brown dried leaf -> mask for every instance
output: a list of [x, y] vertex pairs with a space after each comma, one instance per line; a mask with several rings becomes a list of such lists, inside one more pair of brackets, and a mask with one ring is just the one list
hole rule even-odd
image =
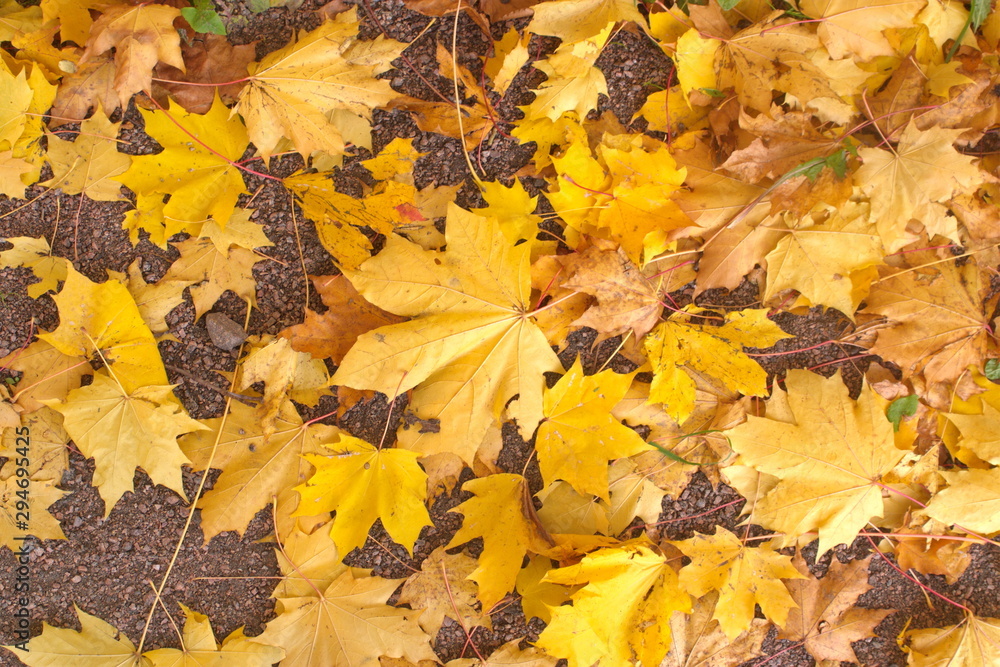
[[[764, 112], [771, 108], [773, 90], [793, 94], [803, 105], [816, 98], [837, 97], [825, 74], [809, 61], [807, 53], [819, 47], [819, 41], [812, 29], [784, 17], [783, 11], [777, 10], [766, 20], [740, 31], [720, 48], [720, 56], [716, 61], [720, 88], [734, 87], [740, 102], [744, 107]], [[781, 67], [773, 66], [776, 61]]]
[[79, 121], [87, 117], [90, 111], [99, 105], [110, 116], [120, 105], [119, 97], [114, 86], [114, 82], [116, 69], [110, 54], [103, 54], [79, 65], [76, 71], [63, 77], [50, 113], [51, 119], [49, 126], [52, 129], [67, 123]]
[[717, 591], [712, 591], [696, 601], [690, 614], [674, 611], [669, 620], [672, 636], [672, 645], [662, 667], [726, 667], [743, 663], [760, 655], [762, 644], [771, 626], [765, 619], [753, 619], [749, 629], [731, 641], [723, 632], [718, 622], [713, 618], [719, 595]]
[[954, 584], [970, 564], [971, 557], [968, 551], [969, 543], [942, 539], [935, 539], [930, 535], [925, 537], [909, 536], [896, 538], [895, 553], [899, 567], [904, 570], [912, 569], [924, 574], [933, 574], [945, 576], [948, 584]]
[[126, 106], [133, 93], [149, 90], [154, 67], [157, 62], [163, 62], [182, 70], [185, 66], [180, 47], [180, 36], [172, 24], [181, 15], [179, 9], [159, 4], [142, 4], [137, 6], [129, 5], [109, 6], [93, 24], [90, 38], [80, 62], [84, 63], [114, 48], [116, 71], [114, 84], [122, 104]]
[[415, 610], [423, 610], [417, 622], [429, 635], [436, 636], [446, 617], [457, 621], [468, 630], [475, 626], [492, 627], [489, 614], [475, 608], [480, 604], [477, 595], [478, 585], [468, 578], [477, 567], [477, 560], [461, 553], [450, 555], [440, 546], [424, 560], [420, 572], [411, 575], [403, 586], [399, 601]]
[[[871, 588], [867, 574], [871, 556], [844, 565], [835, 558], [823, 579], [810, 578], [786, 581], [786, 586], [799, 607], [792, 610], [778, 638], [801, 642], [809, 653], [818, 660], [858, 661], [851, 646], [852, 642], [871, 636], [874, 628], [892, 610], [878, 610], [854, 608], [857, 598]], [[800, 555], [793, 561], [799, 571], [808, 575], [808, 569]]]
[[770, 216], [754, 226], [749, 219], [744, 219], [733, 225], [724, 229], [705, 244], [697, 278], [697, 293], [713, 288], [735, 289], [743, 279], [776, 245], [783, 236], [781, 229], [772, 226], [776, 216]]
[[[173, 81], [208, 84], [229, 82], [245, 78], [247, 74], [247, 65], [255, 59], [255, 44], [231, 45], [224, 35], [206, 34], [191, 42], [182, 44], [181, 49], [186, 72], [169, 64], [159, 63], [154, 70], [155, 78]], [[153, 92], [162, 105], [166, 106], [167, 94], [189, 112], [203, 114], [211, 108], [216, 90], [224, 103], [231, 104], [235, 101], [244, 84], [236, 83], [220, 86], [195, 86], [159, 81], [154, 83]]]
[[901, 63], [879, 90], [868, 99], [868, 103], [864, 108], [869, 119], [874, 120], [879, 131], [886, 137], [890, 137], [906, 126], [912, 117], [915, 109], [919, 107], [924, 96], [926, 78], [912, 51]]
[[748, 147], [733, 152], [721, 167], [748, 183], [756, 183], [764, 178], [777, 178], [808, 160], [831, 153], [837, 147], [838, 142], [816, 128], [812, 115], [801, 112], [783, 112], [780, 107], [773, 106], [769, 115], [765, 113], [752, 117], [741, 109], [740, 126], [757, 137]]
[[989, 317], [982, 312], [979, 268], [973, 260], [960, 267], [948, 262], [929, 269], [907, 271], [881, 279], [872, 285], [865, 312], [884, 316], [889, 319], [889, 326], [878, 330], [878, 338], [871, 352], [900, 365], [905, 375], [923, 373], [928, 383], [955, 381], [969, 366], [981, 364], [985, 354], [989, 333]]
[[590, 326], [606, 337], [622, 334], [631, 329], [637, 338], [644, 336], [658, 321], [663, 308], [657, 287], [632, 263], [625, 252], [613, 242], [595, 238], [591, 247], [566, 259], [565, 266], [571, 273], [563, 287], [595, 296], [598, 301], [572, 324], [579, 326]]
[[285, 329], [279, 335], [289, 339], [294, 350], [311, 354], [314, 358], [330, 358], [338, 365], [360, 335], [381, 326], [403, 322], [408, 318], [394, 315], [377, 307], [366, 300], [357, 292], [350, 282], [341, 276], [313, 276], [312, 280], [328, 310], [321, 314], [306, 308], [304, 322]]

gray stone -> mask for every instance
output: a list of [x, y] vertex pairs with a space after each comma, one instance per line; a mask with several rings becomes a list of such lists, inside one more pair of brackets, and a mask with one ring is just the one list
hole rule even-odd
[[220, 313], [210, 313], [205, 316], [206, 328], [211, 339], [216, 346], [224, 350], [229, 351], [238, 347], [246, 340], [247, 335], [243, 328], [226, 316]]

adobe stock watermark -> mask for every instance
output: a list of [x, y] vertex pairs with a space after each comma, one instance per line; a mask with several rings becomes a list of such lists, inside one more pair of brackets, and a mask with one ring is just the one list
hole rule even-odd
[[20, 547], [14, 551], [15, 561], [13, 590], [15, 595], [14, 628], [17, 638], [16, 648], [26, 651], [29, 638], [30, 614], [29, 608], [31, 585], [31, 568], [29, 556], [31, 548], [27, 542], [30, 538], [30, 483], [31, 438], [29, 428], [23, 426], [16, 429], [15, 458], [16, 494], [14, 523], [17, 534], [12, 538], [20, 543]]

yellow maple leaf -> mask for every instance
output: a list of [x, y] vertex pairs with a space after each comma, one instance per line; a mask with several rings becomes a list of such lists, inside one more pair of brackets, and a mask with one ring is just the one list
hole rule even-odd
[[535, 118], [527, 118], [518, 123], [512, 131], [512, 136], [524, 143], [534, 142], [536, 147], [533, 157], [536, 171], [540, 171], [552, 163], [552, 148], [569, 144], [574, 140], [586, 142], [586, 133], [581, 124], [579, 117], [574, 112], [567, 112], [554, 122], [547, 117]]
[[529, 549], [538, 545], [548, 546], [543, 537], [531, 502], [526, 480], [519, 475], [502, 473], [466, 481], [462, 488], [475, 496], [452, 510], [464, 515], [463, 525], [445, 548], [450, 549], [481, 536], [484, 545], [477, 569], [468, 576], [479, 584], [479, 597], [484, 609], [490, 609], [513, 588], [524, 557]]
[[701, 310], [688, 307], [651, 331], [644, 340], [644, 348], [653, 368], [654, 376], [650, 391], [650, 402], [663, 403], [668, 414], [679, 423], [685, 422], [695, 408], [695, 382], [690, 371], [703, 374], [720, 382], [729, 389], [747, 395], [761, 396], [766, 394], [767, 372], [743, 352], [743, 347], [755, 346], [768, 347], [792, 335], [783, 332], [773, 321], [767, 319], [767, 309], [752, 309], [726, 313], [721, 327], [692, 323], [687, 320]]
[[80, 379], [83, 375], [90, 374], [92, 369], [87, 360], [81, 360], [75, 355], [66, 355], [43, 340], [37, 340], [24, 349], [16, 351], [0, 360], [3, 367], [23, 373], [18, 391], [14, 396], [14, 401], [28, 412], [32, 412], [44, 407], [42, 401], [46, 399], [64, 399], [69, 391], [80, 386]]
[[131, 157], [117, 151], [117, 137], [120, 123], [111, 123], [99, 107], [95, 114], [83, 122], [75, 141], [69, 141], [53, 134], [49, 135], [46, 159], [52, 167], [53, 177], [41, 184], [53, 188], [59, 188], [67, 194], [84, 194], [90, 199], [98, 201], [115, 201], [121, 199], [121, 183], [110, 179], [125, 172], [131, 164]]
[[162, 195], [145, 195], [137, 194], [136, 199], [136, 208], [125, 212], [122, 228], [129, 233], [130, 240], [134, 246], [140, 242], [140, 231], [146, 231], [150, 242], [164, 249], [167, 249], [167, 239], [180, 232], [192, 232], [197, 225], [191, 225], [164, 218], [163, 210], [166, 205]]
[[[519, 648], [523, 641], [516, 639], [501, 646], [492, 653], [488, 655], [484, 661], [475, 660], [470, 667], [488, 667], [492, 665], [500, 667], [556, 667], [558, 660], [548, 655], [542, 651], [530, 645], [523, 649]], [[388, 664], [383, 667], [392, 667]]]
[[238, 197], [246, 191], [240, 170], [233, 163], [242, 156], [248, 145], [247, 135], [241, 121], [229, 112], [217, 95], [211, 109], [205, 114], [193, 114], [170, 106], [158, 111], [142, 110], [146, 132], [165, 148], [161, 153], [133, 157], [130, 168], [116, 179], [141, 196], [170, 194], [170, 199], [163, 208], [163, 216], [186, 224], [201, 223], [212, 217], [221, 227], [233, 214]]
[[417, 386], [410, 402], [418, 419], [439, 419], [440, 432], [400, 431], [401, 446], [427, 455], [452, 450], [470, 464], [489, 426], [500, 416], [512, 395], [521, 396], [511, 411], [523, 432], [531, 432], [542, 416], [542, 373], [561, 367], [544, 336], [531, 320], [529, 263], [530, 243], [510, 247], [495, 222], [451, 205], [446, 230], [448, 244], [446, 252], [428, 252], [396, 235], [389, 235], [384, 250], [356, 270], [344, 272], [366, 300], [387, 311], [415, 319], [362, 334], [331, 380], [332, 384], [380, 391], [392, 397]]
[[482, 184], [482, 195], [487, 204], [487, 207], [474, 209], [477, 214], [496, 219], [501, 230], [509, 243], [516, 244], [523, 240], [534, 242], [538, 233], [538, 225], [541, 221], [540, 217], [534, 214], [538, 201], [538, 196], [530, 196], [519, 180], [515, 179], [509, 188], [498, 181], [486, 182]]
[[133, 479], [136, 467], [141, 467], [155, 484], [162, 484], [185, 497], [180, 467], [190, 463], [177, 444], [179, 434], [206, 429], [204, 425], [190, 418], [173, 398], [171, 386], [144, 386], [127, 392], [121, 384], [102, 374], [96, 374], [92, 384], [70, 392], [65, 401], [47, 400], [45, 404], [63, 414], [65, 428], [81, 452], [88, 458], [94, 458], [96, 467], [93, 480], [105, 502], [105, 518], [123, 494], [133, 490]]
[[[44, 119], [55, 98], [57, 86], [48, 82], [41, 67], [31, 67], [26, 81], [32, 92], [32, 96], [23, 114], [22, 131], [12, 146], [12, 158], [21, 159], [32, 165], [32, 170], [21, 175], [22, 182], [32, 183], [38, 180], [45, 152], [42, 144], [45, 128]], [[6, 63], [0, 63], [0, 72], [6, 71]], [[28, 66], [24, 65], [21, 74], [25, 72]], [[0, 131], [2, 131], [2, 123], [0, 123]]]
[[552, 389], [546, 390], [543, 404], [544, 418], [537, 431], [535, 445], [543, 478], [549, 483], [561, 478], [582, 494], [592, 494], [608, 501], [607, 465], [609, 460], [634, 455], [651, 448], [636, 432], [617, 421], [611, 414], [611, 409], [625, 396], [633, 377], [607, 370], [592, 376], [584, 376], [580, 361], [578, 357], [573, 365]]
[[891, 150], [862, 147], [857, 151], [864, 164], [854, 173], [854, 181], [871, 200], [871, 217], [875, 221], [888, 253], [895, 252], [916, 238], [905, 229], [912, 218], [929, 219], [935, 216], [933, 204], [944, 202], [963, 192], [973, 192], [983, 183], [992, 180], [991, 176], [979, 168], [974, 157], [962, 154], [954, 149], [953, 144], [964, 130], [934, 127], [921, 131], [912, 120], [903, 130], [896, 147]]
[[0, 39], [7, 41], [19, 35], [34, 31], [41, 27], [42, 23], [48, 21], [43, 18], [43, 14], [37, 6], [23, 7], [14, 0], [5, 0], [0, 6]]
[[[47, 509], [54, 503], [62, 499], [66, 493], [55, 487], [62, 479], [39, 479], [23, 477], [16, 472], [22, 469], [10, 462], [0, 472], [0, 546], [5, 546], [16, 553], [23, 547], [23, 535], [32, 535], [39, 539], [66, 539], [58, 520]], [[30, 502], [26, 504], [31, 510], [26, 510], [25, 493], [26, 489], [30, 495]]]
[[645, 26], [645, 21], [634, 3], [627, 0], [555, 0], [551, 2], [544, 2], [535, 6], [532, 20], [527, 30], [536, 34], [558, 36], [566, 43], [575, 43], [596, 35], [610, 23], [621, 21], [631, 21], [641, 26]]
[[536, 513], [544, 528], [551, 534], [582, 535], [608, 534], [608, 505], [591, 495], [578, 493], [568, 482], [555, 481], [541, 490], [535, 497], [543, 503]]
[[949, 486], [935, 494], [925, 508], [926, 514], [945, 524], [954, 524], [962, 529], [987, 534], [1000, 531], [1000, 471], [994, 468], [988, 470], [974, 469], [954, 471], [939, 471]]
[[527, 620], [537, 616], [547, 624], [551, 621], [551, 610], [570, 600], [566, 589], [556, 584], [543, 581], [544, 577], [552, 568], [552, 560], [543, 556], [534, 556], [529, 559], [529, 564], [518, 573], [516, 581], [516, 589], [521, 598], [521, 604]]
[[86, 50], [81, 58], [81, 64], [111, 49], [115, 49], [116, 72], [114, 85], [118, 92], [122, 106], [126, 106], [133, 94], [150, 89], [153, 68], [157, 62], [163, 62], [183, 71], [185, 66], [180, 47], [180, 35], [171, 23], [182, 14], [179, 9], [165, 5], [153, 4], [136, 5], [107, 6], [91, 28]]
[[328, 526], [322, 524], [310, 533], [296, 527], [284, 534], [280, 534], [283, 544], [274, 549], [282, 577], [272, 593], [272, 598], [279, 599], [306, 597], [328, 587], [343, 573], [349, 571], [329, 536]]
[[526, 35], [522, 38], [516, 29], [512, 28], [506, 32], [502, 38], [494, 43], [493, 54], [487, 58], [485, 65], [485, 73], [491, 80], [495, 91], [501, 95], [505, 93], [517, 74], [530, 58], [528, 47], [530, 38]]
[[691, 221], [669, 197], [685, 182], [686, 170], [678, 165], [665, 144], [655, 142], [651, 149], [635, 143], [617, 142], [613, 145], [602, 144], [598, 149], [599, 160], [594, 157], [584, 142], [573, 142], [561, 158], [552, 158], [560, 178], [559, 190], [548, 195], [553, 207], [575, 231], [610, 239], [620, 244], [632, 261], [640, 267], [666, 248], [665, 234], [670, 230], [690, 225]]
[[753, 505], [753, 522], [785, 534], [784, 544], [793, 544], [803, 533], [818, 530], [820, 555], [840, 543], [849, 543], [870, 520], [883, 514], [883, 476], [893, 469], [906, 453], [895, 447], [892, 427], [874, 397], [873, 391], [865, 385], [856, 403], [850, 400], [839, 373], [828, 379], [803, 370], [791, 370], [786, 379], [787, 393], [777, 388], [768, 403], [769, 417], [748, 416], [746, 422], [726, 432], [742, 463], [779, 479], [777, 485]]
[[27, 650], [11, 647], [5, 647], [30, 667], [44, 667], [54, 665], [71, 665], [82, 656], [93, 656], [95, 663], [112, 667], [153, 667], [149, 659], [139, 655], [136, 648], [124, 633], [96, 616], [87, 613], [73, 605], [81, 628], [80, 632], [69, 628], [57, 628], [43, 622], [42, 633], [28, 641]]
[[403, 586], [399, 599], [400, 604], [409, 604], [413, 610], [422, 610], [419, 620], [421, 626], [430, 636], [437, 636], [446, 616], [458, 622], [462, 627], [471, 630], [475, 625], [493, 629], [488, 609], [476, 610], [478, 600], [476, 583], [468, 578], [477, 565], [476, 560], [464, 554], [448, 554], [439, 546], [422, 563], [420, 572], [412, 574]]
[[[826, 74], [811, 62], [807, 54], [819, 47], [819, 41], [812, 29], [786, 17], [783, 11], [777, 10], [763, 20], [740, 31], [724, 42], [716, 60], [720, 88], [734, 87], [740, 102], [744, 107], [766, 113], [771, 109], [773, 90], [793, 94], [803, 106], [816, 98], [836, 97]], [[779, 68], [772, 63], [781, 63]]]
[[894, 28], [907, 28], [913, 25], [916, 15], [927, 3], [923, 0], [803, 0], [800, 11], [819, 20], [818, 35], [832, 56], [837, 59], [853, 57], [863, 62], [869, 61], [878, 56], [888, 56], [896, 53], [883, 31]]
[[24, 199], [26, 185], [22, 177], [30, 177], [34, 169], [33, 165], [25, 160], [13, 157], [13, 150], [0, 151], [0, 193], [12, 199]]
[[[621, 459], [613, 463], [609, 471], [609, 491], [608, 526], [611, 535], [618, 535], [627, 528], [634, 518], [638, 517], [647, 523], [655, 523], [662, 510], [662, 499], [667, 494], [650, 479], [650, 471], [640, 469], [636, 462], [630, 459]], [[690, 475], [684, 475], [682, 483], [685, 487], [690, 480]]]
[[0, 455], [13, 460], [23, 455], [25, 440], [24, 428], [28, 429], [30, 449], [30, 456], [27, 465], [19, 466], [27, 469], [31, 480], [60, 482], [68, 465], [68, 446], [69, 436], [64, 429], [61, 415], [49, 408], [40, 405], [38, 410], [21, 415], [21, 428], [5, 428], [0, 443]]
[[405, 220], [398, 208], [412, 203], [416, 189], [411, 185], [393, 181], [383, 181], [367, 196], [359, 199], [336, 191], [329, 173], [302, 174], [296, 173], [284, 179], [284, 184], [295, 194], [304, 215], [315, 223], [318, 236], [323, 245], [333, 256], [341, 267], [356, 269], [371, 256], [372, 243], [358, 227], [368, 227], [381, 234], [389, 234]]
[[10, 149], [21, 136], [25, 128], [27, 121], [26, 113], [31, 103], [34, 93], [27, 80], [27, 72], [23, 68], [16, 76], [5, 65], [0, 65], [0, 112], [0, 149]]
[[959, 667], [977, 667], [981, 665], [995, 665], [1000, 655], [1000, 618], [983, 618], [967, 613], [964, 619], [953, 627], [912, 630], [906, 633], [910, 641], [906, 646], [910, 659], [908, 664], [914, 667], [938, 667], [944, 665]]
[[71, 41], [81, 46], [86, 44], [93, 21], [90, 13], [90, 9], [96, 9], [106, 4], [103, 0], [42, 0], [40, 4], [42, 15], [43, 23], [47, 24], [54, 20], [59, 21], [60, 35], [62, 41]]
[[257, 209], [249, 209], [237, 208], [227, 222], [221, 223], [212, 219], [201, 225], [200, 237], [211, 239], [219, 251], [225, 253], [231, 246], [237, 246], [248, 250], [252, 250], [263, 247], [270, 247], [276, 245], [267, 237], [262, 224], [250, 220]]
[[183, 291], [194, 282], [189, 280], [170, 280], [162, 279], [155, 283], [147, 283], [142, 275], [140, 265], [142, 260], [138, 258], [129, 265], [127, 274], [112, 271], [108, 271], [110, 277], [126, 285], [129, 291], [133, 296], [140, 314], [152, 333], [157, 336], [166, 333], [169, 329], [165, 319], [172, 310], [183, 302]]
[[239, 402], [232, 402], [228, 416], [203, 421], [208, 430], [185, 435], [180, 442], [183, 451], [197, 469], [218, 468], [223, 470], [214, 486], [199, 499], [198, 506], [201, 510], [202, 527], [206, 540], [228, 529], [242, 534], [257, 512], [272, 502], [272, 498], [306, 481], [314, 470], [303, 455], [325, 451], [320, 443], [332, 441], [338, 432], [336, 428], [320, 424], [304, 425], [293, 406], [287, 401], [277, 415], [275, 431], [266, 439], [260, 429], [255, 409]]
[[22, 61], [30, 61], [33, 68], [39, 68], [48, 80], [55, 81], [64, 73], [64, 69], [73, 69], [80, 58], [80, 50], [71, 45], [60, 48], [53, 44], [60, 42], [55, 35], [61, 31], [58, 25], [50, 23], [36, 30], [15, 36], [10, 40], [13, 47], [17, 49], [16, 57]]
[[220, 667], [268, 667], [284, 658], [284, 651], [277, 647], [268, 645], [252, 640], [244, 635], [242, 627], [238, 628], [223, 640], [222, 645], [218, 647], [208, 616], [192, 610], [180, 603], [185, 616], [181, 649], [167, 648], [157, 649], [144, 653], [143, 657], [151, 661], [153, 667], [201, 667], [209, 664]]
[[[853, 319], [854, 312], [867, 293], [867, 284], [876, 277], [876, 271], [870, 268], [882, 263], [883, 257], [882, 243], [867, 220], [867, 206], [847, 204], [831, 218], [819, 224], [811, 224], [811, 219], [800, 220], [800, 225], [790, 229], [767, 256], [767, 282], [763, 298], [766, 302], [784, 289], [795, 289], [813, 305], [822, 305], [835, 308]], [[862, 290], [856, 287], [855, 281], [861, 283]]]
[[535, 99], [523, 109], [527, 117], [536, 118], [545, 116], [554, 122], [560, 119], [563, 113], [572, 111], [584, 118], [591, 109], [596, 109], [599, 94], [607, 95], [607, 84], [603, 72], [594, 65], [614, 27], [613, 22], [592, 37], [573, 43], [565, 43], [546, 59], [533, 65], [549, 77], [536, 91]]
[[929, 383], [954, 382], [972, 365], [979, 366], [985, 356], [989, 337], [989, 316], [982, 310], [980, 292], [980, 272], [974, 257], [962, 266], [948, 262], [924, 269], [905, 270], [882, 278], [872, 285], [864, 312], [888, 317], [888, 325], [878, 329], [878, 336], [871, 352], [899, 365], [909, 375], [922, 372]]
[[663, 132], [672, 136], [681, 135], [688, 131], [695, 131], [703, 128], [707, 123], [708, 113], [711, 107], [704, 107], [699, 105], [689, 106], [686, 97], [678, 84], [668, 89], [656, 91], [649, 95], [641, 108], [637, 111], [633, 120], [640, 116], [646, 119], [649, 130]]
[[603, 208], [612, 197], [607, 191], [611, 184], [611, 179], [604, 167], [594, 156], [588, 145], [585, 135], [571, 142], [561, 156], [550, 158], [560, 179], [558, 190], [548, 194], [548, 198], [554, 209], [571, 228], [582, 231], [586, 231], [586, 224], [595, 225], [599, 209]]
[[411, 553], [422, 527], [432, 524], [425, 505], [427, 490], [427, 476], [417, 464], [415, 453], [399, 449], [381, 449], [352, 436], [341, 434], [337, 442], [326, 446], [326, 452], [304, 454], [306, 458], [317, 470], [305, 484], [296, 487], [302, 498], [294, 516], [310, 516], [329, 511], [337, 511], [330, 534], [340, 553], [345, 554], [364, 545], [369, 531], [376, 519], [380, 519], [387, 533]]
[[252, 252], [241, 247], [231, 247], [227, 253], [220, 252], [211, 239], [190, 238], [175, 245], [182, 255], [172, 265], [163, 279], [187, 281], [197, 283], [189, 289], [198, 319], [211, 308], [226, 290], [231, 290], [249, 303], [252, 309], [256, 304], [256, 283], [252, 274], [252, 266], [262, 258]]
[[639, 660], [644, 665], [658, 665], [670, 647], [670, 626], [664, 619], [673, 611], [690, 611], [691, 598], [679, 588], [677, 575], [663, 556], [642, 542], [630, 542], [617, 547], [601, 549], [585, 556], [579, 564], [550, 571], [543, 580], [565, 586], [583, 586], [571, 596], [574, 605], [552, 609], [552, 619], [535, 644], [551, 655], [568, 659], [570, 667], [589, 667], [594, 664], [623, 665]]
[[23, 266], [31, 269], [33, 274], [41, 281], [27, 286], [27, 294], [34, 299], [49, 291], [56, 291], [58, 283], [66, 279], [68, 262], [64, 257], [53, 256], [48, 242], [45, 238], [23, 237], [12, 237], [5, 240], [14, 246], [10, 250], [0, 251], [0, 261], [5, 266]]
[[381, 149], [376, 157], [361, 161], [362, 165], [368, 170], [377, 181], [381, 181], [393, 179], [412, 184], [412, 170], [416, 161], [427, 153], [419, 152], [413, 145], [414, 138], [396, 137]]
[[778, 553], [769, 545], [765, 544], [752, 548], [748, 547], [734, 534], [721, 526], [717, 526], [715, 535], [697, 535], [691, 539], [671, 542], [693, 561], [682, 568], [678, 576], [681, 588], [699, 598], [712, 590], [719, 591], [719, 599], [713, 615], [730, 641], [749, 628], [754, 617], [754, 606], [759, 604], [766, 618], [781, 626], [785, 624], [789, 611], [797, 606], [781, 579], [798, 579], [803, 577], [791, 563], [791, 557]]
[[245, 118], [251, 140], [266, 159], [283, 136], [290, 139], [298, 151], [306, 158], [317, 150], [340, 156], [351, 137], [345, 137], [337, 123], [330, 120], [330, 115], [346, 114], [345, 120], [360, 120], [366, 128], [373, 108], [386, 105], [398, 96], [385, 81], [375, 79], [376, 75], [388, 69], [403, 47], [400, 43], [381, 37], [371, 41], [356, 40], [358, 25], [354, 9], [339, 15], [336, 21], [328, 22], [250, 67], [248, 83], [241, 93], [235, 110]]
[[983, 402], [982, 409], [982, 414], [968, 414], [946, 413], [947, 419], [957, 426], [962, 436], [959, 444], [963, 449], [970, 450], [978, 458], [996, 465], [1000, 465], [1000, 411], [991, 404]]
[[98, 284], [92, 282], [69, 265], [63, 289], [53, 297], [59, 309], [60, 325], [54, 332], [38, 334], [40, 338], [65, 355], [88, 358], [96, 352], [126, 393], [148, 385], [167, 385], [167, 378], [155, 339], [144, 323], [135, 302], [125, 286], [113, 280]]
[[241, 365], [240, 388], [245, 389], [258, 382], [263, 382], [265, 386], [263, 399], [257, 410], [259, 423], [266, 437], [273, 433], [277, 416], [286, 399], [290, 398], [306, 405], [315, 406], [329, 377], [326, 367], [321, 360], [313, 359], [311, 355], [293, 350], [289, 339], [264, 336], [252, 344], [250, 352]]
[[418, 612], [384, 605], [399, 585], [400, 580], [371, 577], [357, 577], [350, 571], [344, 571], [327, 587], [320, 590], [310, 589], [316, 594], [298, 597], [280, 598], [276, 604], [277, 618], [269, 622], [261, 635], [255, 637], [254, 641], [284, 648], [288, 663], [304, 667], [376, 667], [380, 657], [405, 657], [414, 662], [425, 659], [435, 660], [436, 656], [430, 648], [430, 638], [420, 629], [415, 620]]
[[685, 101], [692, 107], [689, 96], [692, 91], [698, 89], [715, 89], [717, 85], [716, 75], [714, 64], [717, 50], [721, 44], [719, 40], [702, 37], [698, 30], [691, 28], [677, 39], [676, 46], [676, 58], [677, 76]]

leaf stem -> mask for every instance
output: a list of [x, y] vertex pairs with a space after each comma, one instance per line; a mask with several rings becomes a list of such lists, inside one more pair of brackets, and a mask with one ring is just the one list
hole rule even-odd
[[230, 85], [234, 85], [251, 81], [253, 77], [248, 76], [241, 79], [223, 82], [197, 82], [162, 79], [153, 77], [151, 80], [159, 83], [164, 83], [202, 87], [220, 87]]

